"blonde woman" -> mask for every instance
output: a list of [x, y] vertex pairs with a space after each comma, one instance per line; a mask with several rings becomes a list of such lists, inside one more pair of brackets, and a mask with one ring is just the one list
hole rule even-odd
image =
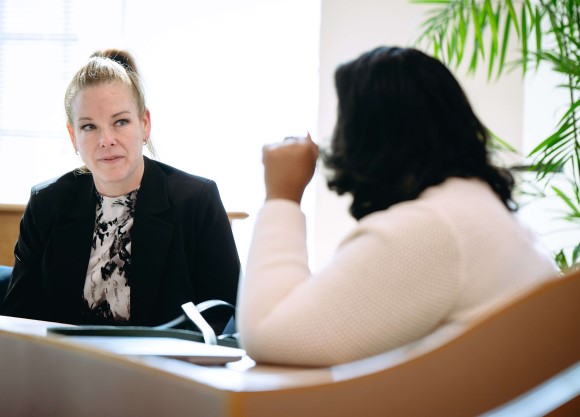
[[[146, 105], [139, 75], [132, 54], [122, 50], [96, 51], [73, 78], [65, 94], [67, 127], [73, 147], [84, 163], [84, 167], [33, 188], [21, 224], [20, 234], [15, 250], [16, 259], [8, 291], [1, 312], [6, 315], [78, 324], [157, 325], [181, 316], [181, 304], [191, 301], [196, 303], [209, 299], [219, 299], [235, 304], [239, 272], [239, 259], [227, 216], [214, 181], [186, 173], [143, 156], [143, 147], [150, 144], [151, 117]], [[227, 323], [231, 310], [207, 318], [218, 331]]]

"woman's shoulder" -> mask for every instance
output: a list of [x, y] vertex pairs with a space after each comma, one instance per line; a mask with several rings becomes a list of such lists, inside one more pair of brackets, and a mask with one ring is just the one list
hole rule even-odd
[[497, 219], [503, 222], [514, 222], [512, 214], [503, 204], [487, 184], [475, 179], [450, 178], [442, 183], [428, 188], [416, 199], [402, 202], [392, 206], [385, 210], [375, 212], [361, 219], [361, 225], [403, 233], [411, 233], [418, 230], [431, 231], [439, 229], [446, 229], [457, 235], [461, 235], [463, 228], [473, 229], [479, 225], [485, 228], [491, 219]]
[[462, 204], [483, 200], [488, 201], [503, 207], [503, 204], [494, 192], [488, 183], [476, 178], [468, 178], [450, 177], [441, 183], [427, 188], [419, 197], [417, 201], [426, 202], [450, 204], [454, 202]]
[[160, 190], [165, 190], [170, 206], [186, 208], [190, 210], [192, 206], [201, 209], [222, 204], [220, 195], [217, 185], [213, 180], [197, 175], [192, 174], [167, 164], [149, 159], [146, 162], [146, 171], [140, 194], [143, 194], [138, 198], [143, 198], [146, 187], [149, 198], [158, 198], [159, 196], [151, 195], [156, 193]]
[[514, 217], [496, 196], [487, 184], [476, 180], [452, 178], [440, 184], [428, 188], [418, 198], [396, 204], [386, 209], [372, 213], [361, 219], [353, 234], [357, 235], [371, 233], [388, 242], [410, 242], [417, 245], [435, 246], [441, 248], [462, 248], [466, 241], [475, 237], [484, 236], [490, 239], [501, 234], [496, 227], [490, 227], [490, 222], [513, 227]]
[[32, 187], [30, 197], [25, 212], [25, 216], [28, 220], [33, 216], [36, 225], [39, 227], [50, 227], [57, 217], [61, 216], [65, 209], [74, 205], [70, 212], [78, 213], [79, 204], [84, 207], [86, 200], [85, 194], [80, 190], [86, 190], [88, 196], [92, 189], [93, 185], [92, 176], [89, 174], [84, 174], [77, 170], [54, 178], [47, 180]]
[[44, 197], [44, 196], [52, 198], [61, 193], [65, 195], [73, 188], [84, 182], [90, 183], [92, 180], [90, 173], [83, 173], [78, 170], [74, 170], [60, 176], [49, 179], [33, 186], [31, 192], [36, 197]]
[[419, 247], [427, 246], [431, 250], [444, 247], [450, 250], [458, 245], [459, 239], [451, 218], [442, 214], [438, 208], [430, 204], [425, 204], [418, 200], [412, 200], [404, 203], [400, 203], [385, 210], [374, 212], [361, 219], [351, 235], [351, 237], [364, 234], [372, 234], [388, 245], [395, 244], [399, 245], [404, 242]]
[[147, 164], [153, 169], [158, 170], [166, 176], [168, 184], [170, 185], [174, 184], [179, 186], [182, 185], [186, 185], [190, 187], [201, 188], [209, 186], [216, 183], [214, 181], [208, 178], [187, 172], [178, 168], [162, 162], [148, 159]]

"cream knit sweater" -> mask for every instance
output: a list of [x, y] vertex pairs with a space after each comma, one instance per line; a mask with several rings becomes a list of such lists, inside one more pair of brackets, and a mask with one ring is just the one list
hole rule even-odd
[[471, 321], [494, 306], [541, 281], [556, 276], [555, 266], [537, 240], [503, 205], [487, 184], [476, 180], [452, 178], [440, 185], [429, 188], [416, 200], [404, 202], [364, 217], [340, 245], [332, 259], [317, 274], [311, 274], [308, 265], [305, 220], [298, 204], [285, 200], [267, 201], [257, 218], [245, 274], [239, 292], [237, 321], [242, 345], [255, 361], [301, 365], [329, 365], [347, 362], [381, 353], [425, 336], [442, 325], [458, 321]]

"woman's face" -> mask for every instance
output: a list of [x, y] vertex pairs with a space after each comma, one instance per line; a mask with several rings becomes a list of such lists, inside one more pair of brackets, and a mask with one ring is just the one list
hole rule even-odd
[[150, 115], [148, 110], [140, 118], [137, 105], [129, 87], [122, 83], [117, 82], [95, 85], [81, 90], [74, 99], [72, 105], [72, 125], [66, 124], [73, 145], [79, 153], [81, 158], [93, 176], [97, 190], [100, 194], [113, 197], [125, 194], [139, 187], [144, 171], [144, 164], [142, 150], [145, 140], [149, 139], [150, 127]]

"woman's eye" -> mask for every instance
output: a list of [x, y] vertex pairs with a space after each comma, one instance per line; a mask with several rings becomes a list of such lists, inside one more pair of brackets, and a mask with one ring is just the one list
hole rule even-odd
[[127, 119], [121, 119], [115, 122], [117, 123], [114, 123], [118, 126], [123, 126], [129, 123], [129, 120]]
[[91, 131], [95, 129], [95, 126], [92, 124], [81, 125], [81, 130], [87, 132]]

